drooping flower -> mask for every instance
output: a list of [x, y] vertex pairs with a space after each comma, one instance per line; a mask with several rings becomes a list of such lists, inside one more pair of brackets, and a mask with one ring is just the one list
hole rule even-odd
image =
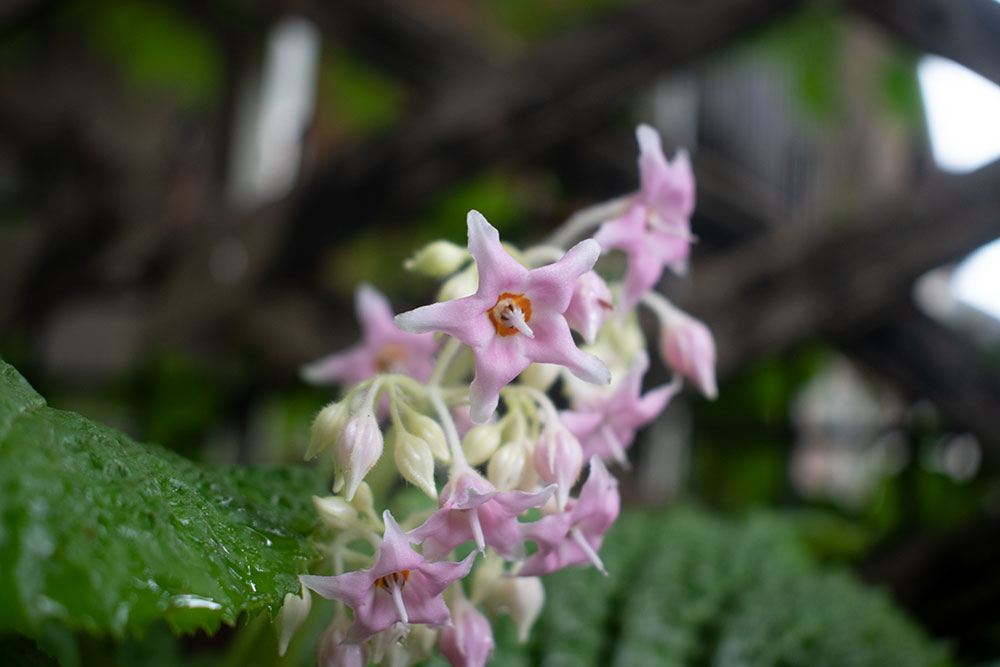
[[395, 317], [396, 326], [415, 334], [441, 330], [473, 348], [475, 363], [475, 377], [470, 387], [471, 419], [477, 423], [485, 423], [496, 409], [500, 390], [533, 362], [561, 364], [584, 380], [598, 384], [608, 384], [610, 373], [599, 359], [576, 348], [564, 314], [570, 303], [577, 279], [592, 268], [600, 252], [599, 244], [589, 238], [572, 247], [559, 262], [528, 271], [502, 248], [497, 230], [477, 211], [470, 211], [468, 217], [468, 248], [476, 263], [479, 278], [477, 291], [469, 297], [424, 306]]
[[587, 343], [593, 343], [600, 328], [608, 318], [613, 314], [614, 308], [611, 292], [604, 280], [596, 272], [591, 270], [585, 273], [578, 278], [570, 304], [565, 314], [566, 319], [571, 328], [579, 332]]
[[493, 547], [497, 553], [510, 560], [520, 560], [524, 558], [523, 540], [519, 539], [520, 524], [516, 518], [528, 509], [542, 506], [552, 495], [556, 487], [552, 485], [536, 493], [517, 491], [498, 492], [492, 484], [469, 466], [453, 472], [452, 477], [441, 491], [440, 508], [422, 524], [407, 534], [414, 541], [423, 541], [423, 554], [431, 559], [444, 558], [456, 546], [472, 540], [480, 552], [487, 546]]
[[556, 497], [558, 509], [562, 510], [565, 506], [571, 489], [579, 476], [584, 462], [584, 452], [578, 438], [561, 423], [546, 425], [538, 439], [534, 457], [535, 468], [540, 478], [547, 483], [553, 483], [557, 485]]
[[445, 561], [429, 563], [411, 547], [407, 538], [387, 509], [383, 515], [385, 531], [374, 565], [368, 570], [350, 572], [335, 576], [301, 575], [300, 579], [304, 585], [326, 598], [339, 600], [354, 610], [354, 621], [346, 637], [347, 642], [361, 642], [395, 624], [423, 623], [435, 626], [444, 626], [450, 622], [450, 614], [441, 594], [450, 583], [467, 575], [472, 567], [475, 551], [460, 562]]
[[533, 523], [522, 524], [523, 538], [537, 543], [538, 551], [529, 558], [517, 573], [522, 576], [539, 576], [553, 572], [567, 566], [590, 563], [603, 573], [607, 574], [598, 553], [605, 534], [616, 519], [620, 510], [620, 498], [617, 481], [607, 470], [597, 456], [590, 458], [590, 472], [577, 500], [571, 499], [565, 512], [546, 516]]
[[332, 622], [320, 636], [315, 646], [315, 657], [317, 667], [365, 667], [368, 663], [368, 653], [367, 644], [345, 643], [349, 622], [341, 606]]
[[639, 148], [640, 190], [622, 217], [605, 222], [594, 237], [605, 251], [616, 249], [624, 250], [628, 256], [628, 270], [624, 284], [623, 308], [629, 310], [637, 304], [641, 296], [657, 283], [665, 266], [669, 266], [677, 272], [684, 272], [693, 238], [690, 231], [690, 216], [694, 208], [694, 179], [687, 153], [681, 149], [670, 163], [665, 158], [659, 133], [649, 125], [639, 125], [636, 131]]
[[678, 315], [669, 321], [662, 323], [660, 346], [662, 356], [673, 369], [693, 381], [700, 391], [709, 399], [714, 399], [718, 394], [715, 375], [715, 343], [711, 332], [704, 323], [677, 310]]
[[623, 465], [627, 463], [625, 451], [633, 442], [636, 432], [660, 414], [671, 399], [681, 389], [681, 383], [676, 381], [663, 385], [640, 396], [642, 379], [649, 365], [648, 355], [644, 351], [639, 353], [628, 373], [622, 378], [612, 394], [599, 398], [588, 396], [588, 403], [560, 413], [560, 420], [580, 441], [585, 457], [597, 456], [604, 460], [614, 460]]
[[355, 293], [355, 311], [361, 330], [362, 341], [345, 351], [334, 353], [302, 366], [300, 372], [303, 379], [310, 383], [322, 385], [337, 383], [348, 385], [363, 381], [378, 373], [394, 372], [402, 373], [421, 381], [427, 380], [431, 372], [433, 355], [437, 345], [431, 334], [414, 334], [399, 330], [394, 324], [391, 306], [385, 296], [371, 285], [361, 283]]
[[441, 653], [454, 667], [484, 667], [494, 647], [494, 639], [490, 621], [457, 589], [452, 597], [450, 606], [453, 620], [452, 626], [446, 627], [441, 630], [438, 647]]

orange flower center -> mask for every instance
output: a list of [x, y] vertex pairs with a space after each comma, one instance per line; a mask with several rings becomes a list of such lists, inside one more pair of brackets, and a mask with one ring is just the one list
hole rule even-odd
[[512, 324], [512, 317], [516, 309], [520, 311], [526, 324], [530, 321], [532, 313], [531, 302], [521, 294], [504, 293], [499, 296], [495, 306], [486, 312], [495, 329], [496, 333], [502, 337], [510, 336], [519, 333], [518, 329]]
[[379, 349], [375, 359], [375, 368], [378, 373], [392, 372], [400, 368], [407, 361], [408, 353], [406, 347], [399, 343], [387, 343]]
[[403, 570], [398, 572], [392, 573], [376, 579], [374, 583], [376, 585], [384, 590], [389, 591], [392, 584], [395, 584], [401, 587], [405, 584], [408, 579], [410, 572], [409, 570]]

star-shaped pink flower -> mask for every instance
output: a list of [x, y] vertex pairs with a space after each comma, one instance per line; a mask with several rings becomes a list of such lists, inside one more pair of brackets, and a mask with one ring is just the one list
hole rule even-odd
[[352, 643], [365, 641], [375, 634], [397, 623], [423, 623], [440, 627], [450, 623], [450, 614], [441, 594], [452, 582], [467, 575], [471, 569], [475, 555], [475, 551], [460, 562], [428, 562], [411, 547], [407, 538], [387, 509], [383, 515], [385, 531], [374, 565], [368, 570], [350, 572], [336, 576], [301, 575], [300, 579], [304, 585], [326, 598], [339, 600], [354, 609], [354, 621], [345, 640]]
[[629, 260], [623, 295], [623, 309], [627, 311], [636, 305], [643, 294], [657, 283], [666, 265], [681, 273], [685, 269], [692, 239], [689, 217], [694, 210], [695, 192], [694, 178], [687, 153], [679, 150], [673, 161], [668, 162], [664, 155], [658, 131], [647, 125], [641, 125], [635, 130], [639, 146], [640, 190], [623, 216], [604, 223], [594, 237], [605, 251], [619, 249], [626, 252]]
[[597, 456], [591, 458], [589, 475], [580, 492], [579, 498], [571, 501], [564, 512], [547, 516], [533, 523], [523, 524], [522, 533], [525, 540], [534, 541], [539, 550], [529, 558], [518, 572], [519, 576], [541, 576], [572, 565], [591, 563], [603, 573], [607, 574], [598, 555], [605, 534], [618, 516], [620, 509], [620, 498], [617, 481], [609, 472]]
[[391, 372], [402, 373], [423, 382], [430, 376], [433, 358], [437, 345], [431, 334], [415, 334], [401, 331], [393, 324], [393, 313], [387, 298], [370, 284], [360, 284], [355, 291], [355, 312], [361, 328], [362, 342], [344, 351], [331, 354], [302, 366], [301, 375], [308, 383], [321, 384], [341, 383], [349, 385], [363, 381], [379, 373]]
[[636, 432], [660, 414], [674, 395], [682, 388], [679, 380], [663, 385], [640, 396], [642, 379], [649, 365], [648, 354], [641, 352], [626, 375], [612, 394], [601, 400], [560, 413], [560, 420], [580, 441], [585, 457], [597, 456], [604, 460], [614, 459], [621, 464], [626, 464], [625, 450], [633, 443]]
[[542, 506], [553, 494], [556, 485], [551, 485], [537, 493], [518, 491], [498, 492], [494, 486], [473, 469], [466, 466], [452, 476], [441, 492], [440, 508], [422, 524], [408, 533], [411, 540], [423, 543], [423, 554], [432, 560], [446, 557], [453, 548], [470, 540], [474, 541], [479, 551], [490, 545], [499, 554], [509, 560], [524, 560], [524, 548], [517, 517], [528, 509]]
[[468, 248], [477, 265], [479, 280], [477, 292], [469, 297], [424, 306], [395, 317], [396, 325], [405, 331], [420, 333], [441, 330], [473, 348], [476, 373], [470, 388], [471, 418], [475, 423], [485, 423], [496, 409], [500, 390], [533, 362], [562, 364], [583, 380], [599, 384], [608, 384], [611, 375], [603, 362], [577, 348], [564, 315], [570, 303], [578, 278], [592, 268], [600, 253], [600, 246], [590, 238], [573, 247], [558, 262], [528, 271], [503, 249], [496, 229], [476, 210], [468, 213]]

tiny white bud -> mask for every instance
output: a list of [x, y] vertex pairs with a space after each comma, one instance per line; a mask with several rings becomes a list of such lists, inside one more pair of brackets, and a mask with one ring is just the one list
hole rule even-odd
[[476, 425], [468, 431], [462, 441], [462, 448], [468, 463], [474, 466], [479, 465], [487, 461], [497, 449], [501, 442], [501, 429], [493, 424]]
[[547, 483], [554, 483], [559, 486], [556, 493], [557, 505], [560, 511], [564, 509], [571, 489], [579, 476], [583, 463], [583, 450], [577, 438], [567, 429], [559, 425], [546, 427], [539, 438], [534, 457], [535, 468], [539, 476]]
[[433, 278], [443, 278], [453, 273], [460, 268], [462, 264], [471, 259], [467, 249], [445, 240], [438, 240], [430, 243], [421, 248], [410, 258], [404, 262], [404, 266], [407, 270], [423, 274]]
[[334, 449], [334, 459], [338, 469], [338, 481], [335, 490], [339, 487], [344, 489], [344, 496], [348, 501], [352, 500], [361, 482], [381, 456], [383, 449], [383, 437], [373, 411], [370, 407], [364, 407], [347, 421], [336, 442]]
[[517, 628], [519, 642], [523, 644], [527, 641], [532, 627], [543, 607], [545, 599], [544, 587], [539, 577], [509, 577], [500, 582], [495, 590], [507, 612], [514, 621]]
[[430, 497], [436, 500], [438, 496], [434, 480], [434, 457], [428, 444], [422, 439], [406, 431], [398, 431], [395, 438], [394, 459], [397, 469], [406, 480], [416, 485]]
[[558, 377], [562, 367], [556, 364], [538, 363], [531, 363], [522, 373], [519, 377], [520, 382], [544, 392], [548, 390]]
[[285, 595], [282, 606], [278, 612], [275, 622], [275, 627], [279, 642], [279, 656], [284, 656], [286, 652], [291, 639], [309, 615], [311, 608], [312, 597], [310, 591], [302, 584], [301, 595], [290, 593]]
[[313, 495], [312, 500], [315, 508], [323, 524], [335, 530], [341, 531], [357, 525], [358, 520], [358, 511], [349, 503], [342, 498], [337, 496], [319, 497]]
[[407, 430], [427, 444], [434, 458], [445, 463], [449, 462], [451, 457], [443, 429], [436, 420], [412, 410], [406, 412], [406, 424]]
[[362, 482], [358, 487], [353, 498], [348, 500], [349, 504], [354, 508], [362, 515], [369, 519], [373, 526], [381, 526], [381, 520], [380, 516], [375, 510], [373, 494], [370, 487], [366, 482]]
[[436, 299], [441, 302], [467, 297], [475, 293], [478, 288], [478, 272], [474, 263], [468, 267], [450, 278], [441, 286]]
[[526, 449], [518, 442], [511, 442], [499, 448], [490, 459], [487, 469], [487, 475], [490, 482], [500, 491], [506, 491], [514, 489], [520, 485], [527, 463]]
[[319, 412], [313, 422], [310, 435], [310, 443], [304, 458], [309, 460], [328, 447], [334, 444], [345, 426], [349, 416], [347, 405], [342, 401], [330, 403]]

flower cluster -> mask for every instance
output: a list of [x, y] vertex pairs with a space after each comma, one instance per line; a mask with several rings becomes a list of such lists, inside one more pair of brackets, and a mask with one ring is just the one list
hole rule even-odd
[[[714, 346], [709, 329], [653, 291], [665, 268], [683, 271], [690, 251], [694, 182], [686, 153], [667, 161], [655, 129], [638, 127], [640, 186], [638, 193], [580, 212], [561, 236], [597, 232], [566, 250], [558, 243], [517, 250], [502, 244], [497, 230], [476, 210], [468, 214], [468, 249], [440, 241], [421, 249], [406, 267], [444, 281], [438, 302], [394, 316], [387, 299], [369, 285], [357, 290], [357, 314], [363, 331], [361, 344], [303, 367], [303, 377], [313, 383], [342, 383], [347, 393], [316, 416], [307, 458], [330, 449], [335, 469], [334, 496], [313, 499], [321, 518], [332, 530], [326, 566], [333, 576], [303, 575], [303, 596], [289, 595], [279, 620], [283, 648], [309, 608], [308, 589], [336, 602], [335, 618], [315, 648], [319, 665], [364, 665], [370, 659], [405, 665], [424, 659], [434, 646], [454, 665], [484, 665], [493, 647], [491, 624], [484, 612], [511, 614], [524, 641], [545, 600], [540, 576], [574, 565], [591, 565], [605, 572], [599, 553], [604, 536], [620, 512], [618, 482], [608, 467], [628, 466], [627, 453], [638, 431], [661, 413], [687, 377], [708, 397], [715, 397]], [[379, 504], [364, 479], [390, 446], [396, 471], [436, 503], [436, 508], [404, 517], [376, 509]], [[673, 381], [643, 393], [643, 379], [650, 362], [635, 310], [645, 305], [660, 322], [661, 357], [675, 372]], [[593, 268], [602, 253], [624, 251], [628, 267], [622, 284], [610, 284]]]

